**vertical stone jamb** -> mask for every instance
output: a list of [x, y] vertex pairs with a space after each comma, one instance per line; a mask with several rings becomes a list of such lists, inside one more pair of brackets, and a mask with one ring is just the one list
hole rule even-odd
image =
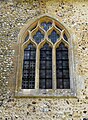
[[22, 86], [22, 72], [23, 58], [23, 53], [24, 55], [23, 50], [21, 43], [19, 43], [18, 46], [19, 46], [18, 53], [18, 62], [17, 69], [16, 82], [16, 89], [15, 90], [16, 92], [21, 90]]
[[19, 76], [19, 90], [23, 89], [22, 88], [22, 78], [23, 66], [23, 61], [24, 53], [24, 49], [21, 43], [20, 46], [20, 50], [19, 63], [20, 66], [19, 67], [20, 72], [18, 73], [20, 73]]
[[18, 85], [19, 75], [19, 62], [20, 54], [19, 47], [18, 45], [18, 49], [17, 62], [17, 68], [16, 81], [16, 85], [15, 92], [19, 91], [18, 90], [18, 87], [19, 83]]

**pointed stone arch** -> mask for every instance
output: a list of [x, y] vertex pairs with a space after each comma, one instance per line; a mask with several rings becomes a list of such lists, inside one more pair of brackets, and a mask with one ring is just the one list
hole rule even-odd
[[[34, 19], [32, 19], [26, 23], [22, 29], [20, 31], [18, 37], [19, 52], [18, 53], [18, 62], [16, 79], [16, 95], [20, 96], [18, 95], [20, 94], [22, 96], [32, 96], [30, 95], [36, 96], [40, 96], [41, 93], [41, 96], [44, 96], [43, 93], [45, 91], [47, 95], [54, 96], [63, 96], [63, 91], [65, 91], [66, 92], [65, 96], [74, 96], [75, 92], [74, 79], [74, 73], [73, 75], [74, 67], [74, 63], [73, 54], [72, 45], [71, 36], [67, 29], [64, 26], [56, 17], [52, 17], [51, 15], [46, 14], [39, 16]], [[60, 94], [60, 90], [56, 90], [56, 58], [55, 60], [56, 54], [55, 56], [56, 52], [55, 51], [57, 47], [61, 42], [68, 46], [69, 51], [69, 55], [70, 77], [70, 89], [66, 91], [64, 89], [61, 94], [62, 95], [58, 95]], [[39, 90], [39, 68], [40, 60], [39, 62], [40, 52], [39, 53], [40, 48], [46, 43], [47, 43], [52, 47], [53, 63], [52, 62], [53, 74], [52, 72], [53, 79], [53, 83], [52, 81], [53, 86], [51, 91], [55, 91], [50, 95], [46, 90], [43, 91]], [[22, 76], [23, 54], [21, 54], [21, 53], [28, 44], [29, 44], [32, 43], [36, 48], [36, 67], [35, 84], [35, 89], [33, 90], [22, 90]], [[54, 38], [56, 42], [54, 43], [49, 39], [49, 35], [51, 35], [53, 30], [55, 30], [57, 34], [58, 33], [60, 37], [58, 38]], [[38, 42], [35, 41], [39, 39], [41, 40]], [[37, 33], [38, 29], [40, 31]]]
[[[22, 28], [19, 33], [18, 38], [18, 43], [20, 43], [24, 42], [24, 40], [28, 32], [30, 31], [30, 32], [36, 28], [34, 27], [38, 27], [40, 23], [46, 21], [46, 23], [50, 21], [51, 22], [61, 31], [65, 30], [64, 31], [64, 32], [68, 39], [71, 37], [70, 33], [68, 31], [60, 21], [61, 20], [59, 20], [55, 17], [50, 16], [52, 15], [45, 14], [43, 15], [41, 15], [37, 17], [34, 19], [34, 18], [28, 21]], [[54, 20], [54, 23], [53, 22]]]

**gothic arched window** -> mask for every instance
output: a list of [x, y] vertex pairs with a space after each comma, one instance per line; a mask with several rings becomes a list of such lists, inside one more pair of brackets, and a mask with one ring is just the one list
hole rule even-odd
[[[17, 78], [18, 78], [20, 82], [17, 81], [16, 87], [16, 91], [20, 91], [20, 95], [25, 96], [23, 95], [34, 96], [44, 96], [42, 95], [51, 96], [60, 96], [65, 94], [62, 92], [66, 92], [65, 95], [72, 95], [75, 93], [72, 93], [74, 87], [73, 76], [72, 78], [73, 73], [72, 56], [72, 51], [70, 51], [71, 46], [70, 37], [70, 36], [67, 30], [66, 29], [60, 22], [53, 18], [47, 15], [46, 15], [39, 18], [38, 19], [27, 24], [20, 33], [19, 36], [20, 41], [19, 45], [20, 47], [19, 48], [18, 67], [21, 69], [18, 69], [17, 74]], [[17, 94], [19, 93], [17, 92], [16, 92]], [[59, 90], [64, 90], [62, 91]]]

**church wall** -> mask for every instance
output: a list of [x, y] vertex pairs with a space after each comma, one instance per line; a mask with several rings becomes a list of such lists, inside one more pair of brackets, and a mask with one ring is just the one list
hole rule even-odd
[[[2, 0], [0, 2], [0, 57], [0, 109], [0, 120], [45, 120], [88, 120], [88, 1], [86, 0], [51, 0], [43, 1], [32, 0], [22, 1], [18, 0], [14, 1], [10, 0], [6, 1], [6, 0], [2, 1]], [[14, 96], [16, 81], [17, 62], [18, 44], [18, 35], [22, 27], [31, 19], [35, 18], [40, 15], [44, 14], [47, 13], [53, 16], [56, 16], [58, 20], [62, 21], [61, 22], [68, 30], [70, 32], [73, 45], [74, 61], [74, 69], [76, 89], [76, 96], [74, 97], [43, 98], [39, 97], [40, 98], [17, 98]]]

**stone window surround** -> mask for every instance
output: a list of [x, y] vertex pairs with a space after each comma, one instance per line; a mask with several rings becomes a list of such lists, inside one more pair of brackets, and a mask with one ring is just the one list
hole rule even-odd
[[[18, 52], [17, 67], [16, 82], [15, 97], [76, 97], [76, 88], [75, 83], [74, 66], [74, 60], [72, 40], [71, 34], [69, 34], [68, 30], [61, 24], [60, 20], [59, 20], [55, 17], [53, 17], [47, 14], [43, 15], [42, 15], [34, 19], [32, 19], [25, 25], [24, 26], [21, 30], [18, 36], [18, 44], [19, 48]], [[64, 29], [63, 30], [61, 33], [61, 36], [59, 41], [54, 45], [49, 41], [46, 34], [45, 35], [45, 39], [44, 41], [39, 44], [41, 45], [37, 45], [37, 43], [30, 38], [30, 33], [29, 31], [28, 31], [31, 25], [33, 26], [35, 25], [37, 21], [41, 19], [42, 22], [42, 18], [43, 19], [47, 17], [53, 21], [53, 20], [57, 23], [55, 24], [59, 24], [60, 27]], [[55, 61], [56, 56], [55, 51], [56, 47], [62, 42], [66, 44], [65, 45], [68, 47], [69, 57], [69, 63], [70, 79], [70, 89], [56, 89], [56, 67], [55, 63], [56, 59]], [[47, 42], [52, 48], [52, 56], [53, 54], [52, 59], [53, 57], [52, 61], [53, 61], [52, 67], [54, 72], [52, 73], [53, 78], [52, 83], [52, 89], [39, 89], [39, 49]], [[28, 44], [32, 43], [33, 43], [33, 44], [36, 48], [36, 55], [37, 53], [36, 57], [35, 80], [35, 89], [22, 89], [22, 74], [23, 62], [24, 50], [27, 46]], [[65, 32], [68, 38], [68, 42], [63, 39], [63, 36], [64, 32]], [[27, 40], [24, 44], [25, 37], [27, 36], [28, 32], [29, 32], [29, 40]]]

